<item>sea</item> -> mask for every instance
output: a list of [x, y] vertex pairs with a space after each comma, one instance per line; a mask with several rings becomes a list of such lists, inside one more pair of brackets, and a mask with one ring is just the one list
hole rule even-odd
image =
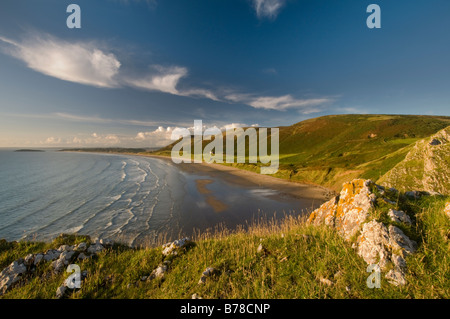
[[[260, 219], [284, 218], [284, 216], [305, 214], [320, 204], [311, 199], [302, 199], [280, 196], [273, 190], [266, 188], [253, 188], [241, 186], [219, 179], [187, 172], [180, 169], [178, 165], [162, 159], [139, 156], [81, 152], [64, 152], [48, 149], [42, 152], [17, 152], [11, 149], [0, 149], [0, 238], [10, 241], [29, 240], [50, 241], [62, 233], [88, 235], [93, 239], [109, 239], [132, 246], [151, 246], [159, 242], [193, 235], [223, 227], [233, 230], [240, 225], [244, 227]], [[212, 180], [206, 185], [207, 193], [199, 191], [197, 184], [198, 179]], [[211, 197], [223, 203], [220, 211], [209, 204]]]

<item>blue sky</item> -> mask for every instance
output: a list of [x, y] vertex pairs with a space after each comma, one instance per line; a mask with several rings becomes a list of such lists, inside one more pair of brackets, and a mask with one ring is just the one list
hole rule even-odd
[[[370, 0], [188, 0], [98, 0], [44, 1], [2, 0], [0, 4], [0, 147], [39, 146], [119, 146], [140, 147], [161, 146], [170, 142], [171, 132], [177, 127], [191, 127], [195, 120], [203, 120], [203, 125], [220, 127], [258, 125], [267, 127], [290, 125], [305, 119], [329, 114], [360, 113], [450, 115], [450, 18], [450, 2], [446, 0]], [[368, 29], [366, 8], [373, 2], [381, 7], [382, 29]], [[66, 8], [73, 2], [81, 7], [81, 29], [68, 29]]]

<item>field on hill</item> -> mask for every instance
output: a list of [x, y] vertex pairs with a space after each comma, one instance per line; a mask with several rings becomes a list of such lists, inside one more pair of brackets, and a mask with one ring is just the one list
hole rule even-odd
[[[377, 180], [390, 170], [397, 164], [402, 161], [417, 141], [430, 136], [450, 125], [450, 117], [438, 116], [394, 115], [331, 115], [303, 121], [288, 127], [280, 127], [280, 165], [279, 170], [274, 176], [297, 182], [318, 184], [336, 190], [340, 189], [342, 183], [357, 178], [363, 178]], [[250, 164], [225, 164], [248, 170], [259, 172], [259, 164]], [[169, 156], [174, 143], [151, 154]], [[210, 142], [204, 140], [203, 147]], [[224, 144], [224, 154], [227, 148]]]

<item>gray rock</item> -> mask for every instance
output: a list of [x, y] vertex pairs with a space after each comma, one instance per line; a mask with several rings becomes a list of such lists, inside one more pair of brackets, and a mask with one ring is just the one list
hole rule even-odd
[[389, 235], [388, 230], [383, 223], [373, 220], [365, 224], [364, 224], [362, 229], [361, 234], [358, 238], [358, 254], [365, 260], [367, 264], [378, 264], [382, 267], [386, 266], [389, 257], [389, 253], [387, 247], [389, 243]]
[[429, 144], [429, 145], [434, 146], [441, 145], [442, 143], [440, 140], [436, 139], [432, 139], [432, 140]]
[[396, 268], [401, 269], [406, 268], [406, 263], [405, 259], [401, 256], [394, 254], [392, 254], [391, 259]]
[[32, 254], [28, 254], [24, 259], [24, 263], [26, 266], [30, 266], [34, 264], [34, 262], [35, 256]]
[[104, 250], [104, 248], [100, 243], [96, 243], [98, 244], [91, 245], [87, 250], [88, 253], [95, 254], [99, 253]]
[[58, 273], [62, 271], [65, 267], [65, 258], [60, 258], [55, 261], [53, 261], [51, 265], [55, 272]]
[[393, 251], [398, 250], [405, 256], [408, 254], [414, 253], [416, 251], [417, 247], [417, 243], [406, 236], [401, 229], [395, 226], [390, 225], [389, 228], [389, 245], [392, 247]]
[[45, 252], [43, 259], [48, 262], [49, 261], [53, 261], [59, 258], [60, 252], [59, 252], [55, 250], [49, 250]]
[[39, 264], [43, 259], [44, 255], [40, 253], [38, 254], [36, 254], [34, 260], [34, 262], [33, 262], [35, 266]]
[[204, 299], [198, 295], [199, 294], [194, 293], [191, 297], [191, 299]]
[[385, 276], [386, 280], [387, 278], [389, 282], [390, 283], [396, 286], [403, 286], [407, 283], [403, 273], [400, 269], [394, 268], [396, 269], [391, 269]]
[[162, 246], [163, 250], [162, 254], [165, 256], [172, 255], [177, 255], [177, 249], [183, 247], [190, 242], [190, 238], [186, 237], [186, 238], [179, 239], [174, 241], [170, 243], [166, 243], [166, 244]]
[[18, 281], [23, 274], [27, 272], [27, 267], [22, 263], [18, 261], [14, 261], [0, 273], [0, 295], [3, 295], [11, 286], [12, 285]]
[[65, 245], [61, 245], [57, 250], [57, 251], [62, 252], [66, 252], [71, 251], [73, 250], [73, 246]]
[[411, 218], [404, 212], [391, 209], [388, 211], [388, 215], [393, 222], [404, 223], [411, 225], [412, 223]]
[[148, 279], [155, 279], [155, 278], [159, 279], [163, 279], [168, 269], [168, 266], [164, 264], [160, 264], [155, 270], [153, 270]]
[[81, 252], [85, 252], [87, 249], [87, 244], [84, 242], [82, 242], [75, 247], [75, 251]]
[[[68, 252], [64, 252], [64, 256], [66, 263], [67, 261], [66, 265], [70, 262], [75, 253], [75, 251], [66, 251]], [[61, 256], [60, 257], [61, 259]]]

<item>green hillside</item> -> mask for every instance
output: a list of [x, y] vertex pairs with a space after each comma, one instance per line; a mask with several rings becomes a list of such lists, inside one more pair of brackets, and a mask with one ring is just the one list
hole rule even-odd
[[[287, 127], [280, 127], [280, 169], [275, 176], [293, 181], [318, 184], [339, 190], [343, 182], [359, 177], [377, 180], [404, 159], [406, 155], [417, 141], [430, 136], [450, 125], [450, 117], [438, 116], [396, 115], [332, 115], [307, 120]], [[259, 172], [258, 164], [230, 164], [236, 167]], [[169, 155], [174, 143], [153, 154]]]
[[383, 185], [396, 188], [404, 191], [410, 189], [422, 191], [426, 191], [432, 193], [436, 192], [442, 194], [450, 195], [450, 126], [427, 138], [418, 141], [404, 159], [382, 177], [379, 181]]

